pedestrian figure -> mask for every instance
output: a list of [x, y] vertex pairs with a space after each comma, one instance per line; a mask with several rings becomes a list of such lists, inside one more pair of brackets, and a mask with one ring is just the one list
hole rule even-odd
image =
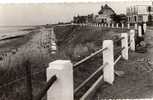
[[145, 53], [147, 51], [146, 46], [146, 44], [144, 40], [144, 35], [145, 35], [143, 27], [143, 23], [139, 24], [141, 25], [141, 30], [142, 36], [139, 36], [137, 31], [136, 38], [136, 52], [143, 53]]

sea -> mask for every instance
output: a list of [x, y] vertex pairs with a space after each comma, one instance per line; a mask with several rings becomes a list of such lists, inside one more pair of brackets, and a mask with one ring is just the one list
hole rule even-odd
[[23, 31], [23, 29], [27, 29], [35, 27], [33, 26], [0, 26], [0, 39], [12, 36], [22, 35], [28, 33], [27, 31]]

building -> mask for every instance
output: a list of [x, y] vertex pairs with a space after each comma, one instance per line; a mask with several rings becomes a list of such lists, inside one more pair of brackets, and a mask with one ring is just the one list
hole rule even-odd
[[95, 20], [95, 16], [92, 14], [90, 14], [86, 16], [79, 16], [81, 15], [75, 16], [73, 18], [73, 22], [76, 23], [93, 23]]
[[77, 15], [79, 16], [74, 16], [73, 18], [73, 22], [76, 23], [111, 23], [112, 22], [111, 15], [114, 15], [115, 13], [113, 9], [106, 4], [103, 6], [101, 6], [101, 8], [99, 12], [98, 11], [98, 15], [91, 14], [83, 16]]
[[128, 23], [138, 23], [147, 22], [151, 22], [152, 21], [153, 11], [153, 7], [148, 5], [135, 5], [137, 6], [128, 7], [126, 10], [126, 14], [128, 19]]
[[115, 11], [110, 7], [106, 4], [103, 6], [101, 6], [101, 8], [99, 12], [98, 11], [98, 16], [96, 18], [96, 22], [101, 23], [111, 23], [112, 19], [111, 21], [111, 15], [115, 14]]

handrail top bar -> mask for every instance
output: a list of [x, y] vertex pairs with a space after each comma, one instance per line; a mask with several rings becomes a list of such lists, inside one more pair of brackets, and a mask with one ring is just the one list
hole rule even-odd
[[99, 54], [99, 53], [104, 51], [108, 49], [109, 48], [103, 48], [95, 52], [90, 55], [79, 61], [72, 66], [75, 68], [77, 68], [77, 66], [91, 58], [96, 55]]
[[44, 88], [38, 93], [39, 94], [35, 96], [34, 99], [35, 100], [41, 100], [43, 98], [41, 97], [45, 97], [44, 96], [50, 87], [54, 84], [57, 79], [57, 76], [54, 74], [48, 81]]

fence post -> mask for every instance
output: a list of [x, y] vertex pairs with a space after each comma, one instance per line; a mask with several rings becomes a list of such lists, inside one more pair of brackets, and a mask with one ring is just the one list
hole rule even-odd
[[100, 24], [98, 22], [98, 27], [100, 27]]
[[104, 27], [106, 27], [106, 24], [104, 24]]
[[113, 84], [114, 78], [114, 51], [113, 47], [114, 49], [113, 42], [112, 40], [104, 40], [103, 43], [103, 48], [107, 48], [107, 49], [103, 51], [103, 64], [109, 63], [107, 64], [108, 65], [103, 68], [104, 81], [109, 83], [112, 84]]
[[134, 51], [135, 51], [135, 30], [130, 30], [130, 49]]
[[138, 36], [141, 37], [142, 37], [142, 28], [139, 24], [138, 29]]
[[130, 29], [130, 23], [128, 23], [127, 26], [128, 29]]
[[47, 96], [47, 100], [72, 100], [74, 99], [73, 94], [73, 69], [72, 65], [73, 66], [71, 62], [68, 60], [56, 60], [56, 61], [49, 63], [49, 67], [47, 69], [47, 80], [49, 80], [51, 76], [52, 77], [54, 75], [58, 76], [57, 77], [57, 80], [48, 91]]
[[102, 22], [101, 27], [103, 27], [103, 23]]
[[108, 28], [110, 28], [110, 23], [108, 23]]
[[114, 28], [114, 23], [112, 23], [112, 28]]
[[124, 23], [122, 23], [122, 30], [124, 27]]
[[143, 24], [144, 34], [146, 31], [147, 27], [146, 23]]
[[117, 28], [119, 28], [119, 24], [117, 22], [116, 27]]
[[137, 23], [135, 23], [135, 25], [134, 29], [138, 30], [137, 29]]
[[122, 57], [127, 60], [128, 60], [128, 34], [127, 33], [123, 33], [122, 32], [121, 37], [123, 37], [125, 38], [121, 40], [121, 47], [125, 49], [122, 50]]

